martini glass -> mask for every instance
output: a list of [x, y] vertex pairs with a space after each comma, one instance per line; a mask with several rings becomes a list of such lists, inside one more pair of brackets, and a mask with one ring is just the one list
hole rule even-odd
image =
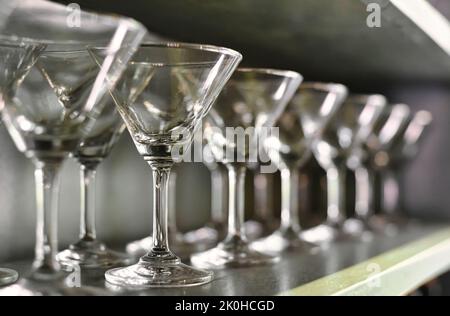
[[[355, 173], [355, 179], [357, 183], [362, 186], [362, 189], [356, 191], [356, 207], [362, 207], [363, 210], [369, 210], [369, 214], [365, 215], [362, 212], [363, 225], [373, 231], [380, 232], [379, 220], [381, 218], [372, 214], [374, 209], [375, 195], [374, 185], [375, 181], [375, 173], [378, 164], [383, 164], [386, 160], [386, 153], [401, 136], [407, 127], [412, 117], [409, 107], [403, 104], [388, 105], [383, 110], [372, 131], [368, 138], [362, 145], [354, 161], [356, 169], [367, 170], [369, 172], [363, 172], [361, 176]], [[386, 232], [392, 232], [391, 228], [390, 225]]]
[[[170, 171], [176, 159], [181, 158], [190, 145], [195, 131], [241, 59], [241, 55], [232, 50], [210, 46], [189, 44], [168, 43], [166, 44], [147, 44], [141, 46], [128, 64], [126, 73], [112, 92], [117, 107], [133, 139], [139, 153], [149, 165], [153, 174], [153, 226], [152, 249], [134, 265], [107, 271], [105, 275], [107, 281], [115, 286], [136, 289], [152, 287], [181, 287], [198, 285], [210, 282], [214, 275], [210, 272], [193, 268], [182, 263], [179, 258], [170, 250], [168, 240], [168, 188]], [[92, 49], [92, 54], [102, 60], [104, 53], [104, 49]]]
[[268, 138], [265, 143], [269, 155], [273, 161], [278, 161], [281, 172], [282, 198], [281, 225], [274, 233], [253, 243], [253, 247], [258, 250], [273, 253], [292, 250], [305, 251], [313, 250], [314, 246], [303, 239], [299, 220], [298, 189], [299, 179], [299, 169], [305, 165], [311, 158], [311, 144], [321, 136], [327, 123], [341, 105], [347, 94], [347, 88], [339, 84], [311, 83], [304, 83], [300, 87], [296, 95], [290, 102], [277, 122], [280, 132], [280, 139]]
[[[57, 220], [60, 171], [63, 163], [70, 154], [75, 151], [102, 107], [98, 100], [103, 100], [102, 91], [92, 88], [100, 82], [98, 77], [100, 68], [94, 61], [83, 43], [65, 43], [49, 42], [17, 90], [16, 98], [8, 100], [3, 111], [3, 121], [17, 148], [33, 161], [35, 168], [37, 216], [35, 257], [29, 277], [22, 282], [21, 290], [31, 292], [53, 294], [51, 283], [57, 284], [63, 290], [68, 273], [64, 272], [56, 259], [57, 251]], [[109, 75], [116, 77], [118, 68]], [[112, 57], [114, 53], [108, 52], [108, 58]], [[102, 68], [107, 72], [107, 68]]]
[[[372, 151], [371, 167], [375, 169], [381, 176], [382, 192], [382, 212], [372, 217], [370, 222], [376, 230], [389, 234], [395, 233], [398, 229], [398, 225], [405, 221], [403, 217], [399, 214], [399, 189], [396, 172], [417, 155], [421, 139], [423, 139], [425, 132], [429, 127], [433, 119], [431, 114], [427, 111], [419, 111], [413, 115], [405, 116], [403, 123], [398, 129], [391, 142], [382, 149]], [[376, 149], [374, 145], [372, 145], [372, 149]]]
[[[37, 57], [44, 47], [44, 45], [29, 41], [0, 36], [0, 41], [0, 112], [4, 107], [6, 102], [13, 97], [16, 92], [17, 88], [36, 60]], [[18, 277], [18, 273], [12, 269], [0, 268], [0, 286], [8, 285], [17, 281]]]
[[108, 249], [104, 243], [97, 239], [95, 220], [95, 186], [96, 170], [99, 165], [108, 155], [121, 136], [125, 126], [111, 99], [109, 99], [88, 133], [84, 137], [79, 145], [72, 154], [77, 159], [80, 164], [80, 172], [81, 180], [80, 184], [81, 200], [80, 240], [69, 246], [69, 248], [61, 252], [57, 255], [57, 259], [62, 265], [71, 267], [75, 265], [85, 269], [96, 270], [102, 270], [123, 264], [131, 263], [131, 258], [124, 254]]
[[225, 239], [214, 248], [191, 256], [191, 261], [194, 265], [211, 268], [244, 267], [272, 263], [278, 260], [277, 257], [261, 253], [251, 248], [247, 239], [244, 227], [244, 205], [245, 193], [244, 188], [245, 174], [248, 164], [257, 161], [257, 141], [261, 142], [261, 132], [267, 127], [271, 127], [295, 92], [302, 80], [301, 75], [295, 72], [269, 69], [245, 68], [236, 71], [211, 111], [208, 118], [211, 124], [205, 130], [205, 136], [216, 159], [224, 163], [228, 170], [229, 197], [228, 212], [228, 233]]
[[367, 96], [359, 95], [354, 95], [347, 99], [333, 118], [327, 125], [323, 134], [317, 141], [313, 143], [313, 152], [320, 165], [326, 170], [327, 178], [327, 193], [328, 197], [327, 216], [326, 222], [304, 232], [303, 236], [309, 241], [319, 243], [357, 238], [361, 237], [361, 231], [357, 230], [352, 230], [355, 225], [350, 225], [351, 229], [345, 229], [346, 219], [346, 209], [345, 196], [347, 165], [348, 160], [363, 143], [370, 134], [386, 102], [385, 98], [379, 95], [371, 95]]
[[340, 144], [346, 142], [351, 145], [344, 147], [347, 167], [353, 171], [355, 175], [355, 216], [346, 220], [343, 226], [344, 231], [353, 236], [358, 236], [365, 240], [371, 239], [372, 235], [372, 230], [368, 224], [375, 211], [374, 206], [370, 198], [373, 178], [373, 170], [364, 166], [361, 162], [367, 158], [363, 147], [375, 128], [376, 124], [381, 118], [382, 113], [388, 102], [384, 96], [375, 94], [369, 95], [351, 95], [345, 102], [343, 106], [343, 110], [347, 109], [346, 113], [342, 112], [340, 119], [342, 122], [338, 128], [337, 134], [340, 135], [338, 140]]

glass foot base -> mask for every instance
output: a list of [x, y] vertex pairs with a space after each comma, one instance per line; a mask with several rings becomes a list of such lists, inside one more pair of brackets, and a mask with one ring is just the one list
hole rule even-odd
[[138, 258], [145, 255], [152, 247], [152, 237], [150, 236], [142, 239], [131, 242], [126, 245], [126, 252], [131, 255], [137, 258]]
[[240, 240], [226, 240], [214, 248], [191, 256], [191, 263], [196, 266], [204, 268], [217, 269], [231, 268], [248, 267], [252, 266], [269, 264], [279, 261], [278, 257], [272, 255], [264, 254], [250, 248], [247, 242]]
[[22, 279], [16, 283], [0, 289], [0, 296], [67, 296], [98, 295], [107, 295], [111, 294], [99, 287], [90, 287], [82, 286], [80, 282], [80, 276], [75, 272], [69, 273], [56, 273], [52, 276], [48, 275], [44, 277], [40, 274], [32, 273], [29, 277]]
[[345, 221], [343, 225], [343, 228], [345, 232], [353, 236], [358, 237], [363, 241], [367, 242], [373, 239], [374, 235], [373, 230], [369, 223], [360, 219], [354, 218], [350, 218]]
[[246, 236], [249, 241], [254, 241], [262, 237], [264, 233], [264, 228], [263, 224], [257, 221], [251, 220], [249, 220], [244, 223], [244, 227]]
[[307, 230], [302, 233], [302, 238], [307, 241], [311, 243], [317, 244], [333, 242], [338, 241], [344, 241], [353, 240], [358, 237], [344, 230], [343, 224], [324, 223], [312, 228]]
[[56, 271], [43, 266], [38, 268], [34, 268], [27, 276], [14, 284], [1, 289], [0, 295], [15, 296], [42, 296], [63, 295], [63, 287], [65, 287], [65, 278], [70, 274], [62, 271]]
[[274, 253], [274, 254], [286, 251], [295, 251], [309, 253], [316, 251], [320, 248], [316, 245], [305, 241], [301, 235], [291, 230], [285, 231], [278, 230], [273, 233], [267, 237], [258, 240], [252, 243], [251, 247], [256, 250], [264, 253]]
[[0, 268], [0, 286], [3, 286], [8, 285], [14, 283], [18, 280], [18, 274], [16, 271], [9, 269], [4, 268]]
[[72, 245], [67, 249], [61, 252], [57, 255], [57, 259], [64, 269], [69, 269], [75, 265], [85, 269], [105, 269], [133, 263], [131, 258], [125, 254], [108, 249], [104, 244], [98, 241], [88, 241], [82, 240], [77, 243]]
[[[203, 242], [198, 242], [184, 238], [182, 234], [178, 234], [176, 238], [169, 239], [170, 246], [171, 250], [179, 256], [183, 261], [188, 260], [193, 253], [204, 251], [213, 247], [215, 243], [206, 242], [206, 240]], [[141, 257], [148, 253], [153, 246], [152, 241], [152, 237], [150, 236], [139, 240], [135, 241], [128, 244], [126, 248], [127, 253], [137, 258]]]
[[177, 258], [169, 261], [147, 261], [142, 258], [138, 264], [127, 267], [108, 270], [105, 274], [106, 281], [116, 286], [132, 289], [142, 289], [156, 287], [187, 287], [205, 284], [212, 281], [213, 277], [213, 272], [193, 268], [180, 262], [181, 261]]
[[217, 244], [219, 236], [219, 232], [215, 229], [211, 227], [207, 226], [205, 226], [198, 229], [190, 231], [184, 234], [182, 238], [188, 243], [193, 244], [201, 244], [210, 245], [210, 248]]
[[402, 227], [405, 227], [408, 223], [408, 219], [397, 215], [378, 214], [373, 216], [370, 220], [370, 224], [373, 229], [377, 232], [389, 236], [394, 236], [398, 234]]

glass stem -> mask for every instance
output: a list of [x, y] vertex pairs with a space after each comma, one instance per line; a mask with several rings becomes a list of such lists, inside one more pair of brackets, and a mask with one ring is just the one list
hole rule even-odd
[[286, 232], [291, 231], [296, 233], [300, 233], [299, 214], [298, 191], [299, 193], [299, 173], [298, 169], [294, 168], [283, 168], [281, 171], [281, 197], [282, 201], [281, 218], [281, 231]]
[[244, 230], [244, 214], [245, 192], [245, 175], [246, 169], [244, 165], [239, 164], [233, 165], [227, 165], [228, 170], [229, 184], [229, 199], [228, 212], [229, 210], [228, 219], [228, 234], [226, 240], [241, 240], [246, 241]]
[[96, 215], [95, 204], [95, 191], [96, 169], [98, 165], [98, 161], [81, 161], [80, 172], [80, 177], [81, 205], [80, 232], [80, 238], [85, 241], [92, 241], [96, 240], [96, 230], [95, 219]]
[[169, 180], [168, 181], [168, 188], [169, 192], [168, 201], [168, 235], [169, 240], [174, 242], [177, 240], [178, 232], [176, 213], [176, 182], [177, 174], [175, 171], [171, 171]]
[[168, 193], [170, 171], [173, 165], [173, 161], [169, 160], [152, 160], [148, 162], [152, 169], [153, 179], [153, 230], [152, 241], [153, 243], [152, 248], [148, 254], [144, 256], [141, 260], [146, 261], [151, 261], [155, 260], [159, 261], [164, 260], [179, 260], [169, 249], [168, 237], [168, 233], [169, 191]]
[[373, 180], [374, 182], [373, 174], [371, 170], [362, 166], [355, 169], [356, 197], [355, 209], [355, 213], [357, 217], [363, 220], [368, 220], [374, 213], [373, 194], [374, 196], [373, 187]]
[[60, 271], [60, 266], [56, 260], [56, 256], [58, 249], [57, 221], [59, 186], [59, 176], [63, 160], [63, 158], [54, 158], [50, 159], [34, 159], [35, 169], [36, 201], [37, 217], [36, 232], [35, 259], [33, 265], [33, 273], [52, 274]]
[[211, 219], [212, 223], [218, 224], [222, 224], [224, 219], [224, 194], [223, 175], [222, 170], [220, 166], [215, 169], [210, 171], [211, 173]]
[[273, 195], [271, 191], [273, 187], [273, 180], [269, 174], [263, 173], [255, 173], [254, 176], [255, 200], [255, 217], [262, 222], [267, 224], [275, 220], [272, 215]]
[[381, 181], [382, 187], [382, 210], [385, 214], [394, 215], [399, 209], [399, 186], [398, 182], [397, 177], [394, 171], [388, 169], [380, 172]]
[[344, 220], [346, 216], [345, 212], [346, 208], [345, 197], [346, 175], [346, 171], [345, 167], [332, 167], [327, 170], [327, 198], [328, 202], [327, 209], [327, 219], [329, 223], [336, 224], [341, 224]]

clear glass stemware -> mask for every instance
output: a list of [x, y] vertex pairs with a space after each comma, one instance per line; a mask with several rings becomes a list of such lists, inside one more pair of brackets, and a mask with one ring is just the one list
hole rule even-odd
[[[244, 226], [245, 175], [248, 164], [257, 162], [256, 157], [251, 157], [257, 150], [260, 133], [264, 127], [271, 127], [295, 92], [302, 79], [301, 75], [295, 72], [267, 69], [247, 68], [237, 70], [232, 77], [209, 114], [209, 126], [205, 128], [205, 136], [216, 159], [225, 164], [228, 170], [228, 233], [224, 240], [216, 247], [207, 251], [191, 255], [191, 263], [201, 267], [219, 268], [249, 266], [272, 263], [279, 259], [275, 256], [269, 255], [253, 250], [248, 242]], [[229, 136], [230, 128], [240, 131], [248, 129], [247, 140], [244, 135]]]
[[[138, 289], [152, 287], [176, 287], [200, 285], [211, 281], [213, 276], [211, 272], [193, 268], [182, 263], [169, 247], [168, 232], [168, 189], [170, 172], [175, 160], [183, 156], [190, 146], [196, 128], [207, 113], [224, 85], [241, 59], [241, 54], [228, 49], [202, 45], [168, 43], [166, 44], [146, 44], [141, 46], [128, 65], [127, 70], [123, 77], [112, 91], [118, 109], [133, 139], [139, 153], [150, 166], [153, 176], [153, 224], [152, 249], [135, 264], [128, 267], [109, 270], [105, 275], [107, 281], [115, 286]], [[104, 49], [92, 49], [92, 54], [101, 60], [104, 53]]]
[[299, 195], [300, 170], [312, 157], [311, 146], [322, 134], [327, 123], [339, 108], [347, 93], [346, 87], [338, 84], [314, 83], [305, 83], [300, 86], [296, 95], [290, 102], [277, 122], [280, 133], [279, 139], [268, 138], [265, 143], [267, 151], [272, 160], [278, 162], [281, 173], [281, 187], [282, 198], [281, 221], [280, 227], [272, 234], [253, 243], [254, 249], [275, 253], [292, 250], [309, 252], [314, 249], [314, 245], [305, 241], [302, 235], [299, 217]]
[[[357, 96], [350, 96], [342, 105], [327, 125], [323, 134], [312, 146], [315, 157], [321, 166], [326, 170], [327, 178], [327, 194], [328, 198], [327, 215], [327, 219], [325, 223], [304, 232], [303, 235], [308, 241], [319, 243], [356, 238], [361, 238], [361, 230], [348, 230], [344, 227], [347, 221], [346, 208], [346, 185], [347, 165], [349, 160], [359, 149], [369, 136], [386, 103], [385, 97], [379, 95]], [[370, 234], [366, 234], [367, 238], [372, 236]]]
[[[398, 231], [399, 225], [406, 222], [404, 217], [399, 212], [399, 186], [397, 180], [396, 173], [409, 161], [417, 155], [420, 142], [433, 119], [431, 113], [427, 111], [419, 111], [413, 114], [406, 110], [406, 105], [393, 105], [385, 114], [385, 124], [379, 127], [378, 133], [374, 133], [372, 142], [367, 147], [371, 158], [365, 163], [377, 172], [381, 179], [381, 213], [375, 215], [371, 217], [370, 224], [375, 230], [389, 235], [393, 235]], [[382, 143], [379, 139], [382, 129], [387, 130], [389, 124], [391, 132], [390, 137], [383, 137], [388, 140]], [[374, 193], [372, 189], [369, 202], [374, 200]], [[399, 122], [397, 125], [392, 122]]]
[[[17, 88], [23, 78], [28, 72], [36, 60], [39, 54], [45, 47], [44, 45], [34, 42], [20, 40], [16, 40], [4, 37], [0, 37], [0, 111], [2, 111], [6, 102], [15, 95]], [[18, 277], [18, 273], [12, 269], [0, 268], [0, 286], [8, 285], [17, 281]]]
[[[91, 127], [102, 107], [98, 100], [103, 99], [103, 91], [92, 89], [96, 83], [103, 83], [98, 76], [100, 68], [91, 57], [84, 43], [71, 43], [47, 42], [33, 66], [23, 78], [15, 96], [5, 101], [2, 118], [17, 148], [34, 163], [35, 171], [37, 216], [35, 257], [30, 275], [16, 288], [20, 292], [55, 294], [59, 290], [64, 291], [66, 279], [68, 275], [67, 271], [63, 271], [56, 257], [58, 249], [57, 225], [60, 170], [67, 157], [76, 150], [79, 144]], [[116, 78], [118, 69], [109, 73]], [[108, 50], [108, 58], [115, 55]]]
[[67, 265], [70, 267], [75, 265], [85, 269], [97, 269], [101, 270], [124, 264], [131, 263], [132, 259], [125, 254], [109, 249], [104, 243], [97, 239], [95, 215], [95, 182], [97, 169], [99, 165], [108, 155], [121, 136], [125, 126], [111, 99], [106, 99], [107, 103], [97, 118], [87, 134], [76, 149], [72, 154], [76, 158], [80, 165], [80, 189], [81, 195], [80, 240], [69, 246], [69, 248], [61, 252], [57, 255], [57, 259], [63, 266]]

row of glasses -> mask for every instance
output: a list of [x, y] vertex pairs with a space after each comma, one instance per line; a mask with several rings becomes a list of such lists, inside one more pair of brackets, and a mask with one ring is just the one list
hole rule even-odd
[[[344, 168], [352, 162], [356, 172], [361, 165], [362, 142], [371, 134], [377, 135], [381, 143], [391, 144], [399, 133], [392, 135], [393, 114], [402, 111], [392, 109], [378, 134], [372, 132], [386, 102], [382, 96], [352, 96], [343, 102], [348, 90], [343, 85], [314, 83], [304, 84], [290, 102], [302, 79], [297, 72], [267, 69], [240, 69], [235, 72], [209, 115], [204, 129], [208, 145], [216, 159], [228, 168], [229, 186], [228, 235], [216, 248], [191, 256], [193, 265], [212, 268], [237, 267], [275, 262], [278, 258], [275, 254], [287, 249], [312, 249], [303, 239], [313, 235], [328, 240], [340, 238], [346, 234], [343, 211]], [[38, 243], [32, 279], [49, 281], [62, 275], [58, 261], [88, 267], [107, 267], [128, 262], [128, 257], [109, 251], [101, 242], [96, 240], [92, 183], [97, 165], [111, 150], [124, 128], [114, 108], [106, 106], [98, 110], [93, 124], [84, 107], [102, 64], [109, 58], [108, 48], [80, 48], [78, 44], [60, 45], [46, 44], [22, 83], [22, 92], [13, 97], [8, 96], [3, 115], [6, 125], [18, 148], [35, 161], [38, 199]], [[154, 211], [152, 249], [135, 265], [106, 272], [107, 281], [116, 285], [137, 288], [160, 286], [188, 286], [206, 283], [212, 279], [212, 273], [184, 265], [171, 251], [168, 244], [168, 215], [169, 175], [176, 151], [181, 155], [187, 150], [197, 128], [241, 58], [237, 52], [215, 47], [184, 44], [144, 44], [127, 64], [126, 72], [116, 85], [110, 82], [111, 95], [140, 153], [152, 168], [154, 180]], [[261, 165], [258, 160], [252, 160], [264, 127], [275, 126], [280, 128], [280, 137], [268, 137], [262, 142], [268, 154], [281, 170], [282, 182], [282, 209], [280, 229], [266, 239], [249, 245], [244, 228], [244, 184], [246, 168]], [[81, 241], [56, 256], [56, 220], [58, 170], [68, 154], [75, 155], [82, 166], [82, 216]], [[328, 213], [330, 222], [301, 234], [297, 211], [298, 170], [310, 157], [312, 152], [328, 173]], [[254, 127], [245, 143], [230, 137], [227, 130], [230, 126], [245, 134]], [[409, 139], [416, 140], [418, 132], [410, 131]], [[45, 95], [32, 102], [39, 90]], [[357, 214], [367, 216], [367, 210]]]
[[[40, 44], [28, 41], [18, 41], [14, 39], [6, 37], [0, 37], [0, 109], [2, 117], [5, 106], [5, 102], [13, 95], [14, 95], [21, 80], [25, 76], [36, 60], [37, 56], [44, 47]], [[12, 269], [0, 268], [0, 286], [1, 286], [16, 282], [18, 278], [18, 273]]]
[[280, 136], [266, 139], [265, 146], [267, 151], [272, 160], [277, 162], [281, 173], [281, 197], [282, 201], [281, 212], [281, 225], [276, 231], [267, 237], [254, 242], [253, 247], [261, 251], [278, 253], [287, 250], [303, 250], [307, 252], [314, 249], [314, 245], [305, 241], [302, 235], [299, 218], [298, 194], [299, 190], [299, 171], [311, 157], [313, 144], [323, 135], [325, 126], [341, 105], [347, 94], [347, 88], [341, 84], [307, 83], [301, 85], [297, 92], [277, 122]]
[[[285, 250], [297, 249], [310, 250], [315, 247], [304, 240], [320, 244], [336, 240], [357, 239], [369, 240], [372, 236], [372, 229], [368, 221], [374, 218], [373, 195], [371, 170], [362, 163], [367, 160], [373, 161], [374, 152], [367, 152], [368, 146], [378, 150], [386, 150], [394, 145], [400, 135], [409, 135], [404, 142], [411, 144], [410, 148], [414, 148], [425, 127], [430, 121], [428, 112], [421, 111], [416, 114], [416, 123], [408, 125], [409, 109], [406, 105], [399, 104], [388, 107], [386, 98], [381, 95], [359, 95], [353, 94], [347, 97], [347, 90], [344, 86], [336, 84], [307, 83], [302, 85], [281, 116], [277, 125], [280, 129], [280, 137], [269, 137], [265, 142], [265, 147], [272, 160], [278, 163], [282, 179], [282, 202], [281, 227], [271, 235], [251, 244], [251, 248], [263, 253], [274, 255]], [[302, 233], [298, 218], [298, 175], [298, 170], [311, 156], [311, 151], [327, 172], [328, 186], [328, 196], [327, 219], [325, 223]], [[347, 218], [345, 198], [347, 168], [354, 172], [357, 184], [355, 218]], [[221, 265], [216, 253], [224, 248], [219, 247], [203, 254], [193, 254], [192, 263], [205, 267], [205, 263], [198, 259], [213, 254], [215, 263], [206, 266], [223, 268], [227, 264]], [[223, 140], [216, 141], [221, 145]], [[245, 264], [230, 265], [241, 266]]]
[[[123, 71], [123, 64], [147, 31], [140, 24], [130, 19], [103, 15], [94, 15], [80, 11], [79, 18], [83, 20], [83, 25], [75, 28], [68, 26], [66, 6], [40, 0], [30, 2], [13, 0], [9, 1], [1, 1], [3, 10], [0, 18], [1, 94], [2, 119], [17, 148], [33, 161], [35, 168], [37, 215], [35, 258], [29, 277], [23, 280], [18, 285], [4, 290], [28, 294], [43, 293], [50, 289], [43, 284], [61, 280], [66, 274], [62, 272], [56, 259], [57, 249], [57, 217], [59, 172], [64, 161], [75, 150], [102, 108], [102, 100], [107, 91], [106, 76], [112, 81]], [[101, 41], [110, 47], [108, 60], [102, 67], [102, 72], [98, 71], [98, 67], [92, 64], [86, 45]], [[117, 51], [118, 46], [128, 47], [127, 53]]]
[[191, 262], [197, 266], [216, 269], [258, 265], [277, 261], [278, 257], [259, 252], [251, 248], [244, 229], [245, 175], [247, 168], [250, 164], [257, 163], [258, 143], [265, 128], [272, 127], [297, 89], [302, 80], [302, 76], [295, 72], [269, 69], [239, 68], [234, 74], [222, 92], [207, 118], [204, 134], [214, 156], [217, 160], [225, 165], [228, 170], [228, 224], [226, 237], [215, 248], [191, 255]]
[[364, 141], [371, 133], [377, 120], [379, 117], [383, 108], [386, 104], [385, 98], [379, 95], [351, 95], [343, 102], [341, 106], [325, 128], [325, 131], [319, 139], [312, 144], [312, 150], [317, 161], [326, 172], [327, 178], [327, 218], [325, 223], [304, 232], [303, 236], [310, 242], [320, 243], [338, 240], [344, 240], [353, 238], [361, 233], [352, 228], [355, 225], [348, 225], [346, 213], [346, 179], [348, 162], [352, 159], [354, 153], [359, 151]]
[[[44, 48], [40, 53], [34, 64], [22, 81], [15, 96], [5, 101], [3, 120], [17, 148], [33, 161], [35, 166], [37, 221], [35, 259], [29, 277], [20, 283], [22, 291], [37, 292], [45, 282], [63, 282], [67, 274], [62, 270], [57, 258], [58, 245], [57, 224], [60, 171], [63, 164], [69, 155], [79, 152], [79, 146], [83, 141], [104, 107], [100, 104], [102, 97], [97, 99], [95, 112], [90, 108], [88, 101], [91, 97], [91, 92], [97, 80], [100, 69], [91, 57], [84, 43], [58, 43], [46, 43]], [[82, 264], [86, 258], [70, 258]]]
[[[380, 231], [389, 235], [395, 234], [398, 230], [398, 226], [405, 222], [404, 216], [400, 213], [399, 198], [399, 187], [396, 173], [417, 155], [420, 142], [431, 125], [433, 118], [430, 112], [422, 110], [412, 114], [406, 115], [405, 122], [398, 128], [398, 132], [390, 143], [390, 145], [378, 150], [372, 150], [371, 160], [369, 161], [371, 169], [375, 171], [381, 178], [381, 207], [382, 212], [371, 217], [369, 222], [371, 227], [376, 231]], [[372, 193], [368, 200], [367, 204], [371, 203], [375, 197]], [[397, 105], [401, 107], [406, 105]]]

